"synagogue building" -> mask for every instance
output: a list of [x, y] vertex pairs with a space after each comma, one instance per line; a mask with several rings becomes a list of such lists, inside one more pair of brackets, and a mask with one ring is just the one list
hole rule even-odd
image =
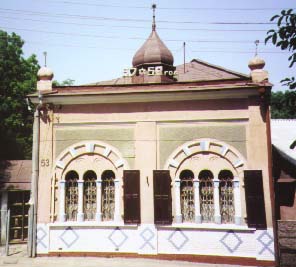
[[35, 254], [50, 256], [121, 256], [148, 257], [240, 264], [273, 266], [275, 260], [273, 214], [270, 131], [269, 98], [272, 85], [268, 81], [268, 75], [264, 68], [265, 62], [257, 56], [249, 61], [250, 74], [246, 75], [195, 59], [183, 65], [175, 66], [172, 53], [160, 38], [153, 19], [152, 31], [147, 40], [134, 55], [131, 68], [124, 71], [124, 76], [110, 81], [87, 85], [52, 87], [53, 72], [47, 67], [42, 67], [38, 73], [37, 92], [28, 97], [35, 106], [32, 195], [31, 202], [35, 209], [33, 222], [32, 243], [36, 242]]

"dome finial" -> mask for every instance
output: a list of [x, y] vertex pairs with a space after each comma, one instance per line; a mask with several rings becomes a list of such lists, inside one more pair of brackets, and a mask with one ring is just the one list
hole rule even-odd
[[44, 66], [39, 69], [37, 73], [37, 79], [38, 77], [37, 85], [37, 89], [40, 93], [44, 93], [51, 92], [52, 90], [52, 80], [54, 75], [53, 71], [49, 68], [47, 66], [47, 52], [45, 51], [43, 52], [44, 60]]
[[250, 60], [248, 65], [251, 70], [259, 69], [263, 69], [265, 65], [265, 61], [258, 56], [258, 50], [259, 40], [257, 40], [254, 42], [256, 46], [255, 53], [255, 54], [254, 58]]
[[261, 58], [258, 55], [258, 50], [259, 40], [257, 40], [254, 42], [256, 46], [255, 55], [251, 60], [250, 60], [248, 65], [251, 71], [250, 75], [253, 82], [255, 83], [259, 83], [263, 82], [268, 81], [268, 73], [265, 69], [264, 71], [263, 69], [265, 65], [265, 61]]
[[152, 3], [153, 15], [152, 30], [153, 31], [155, 31], [156, 28], [155, 15], [156, 4], [154, 3], [153, 5]]
[[45, 51], [43, 52], [44, 58], [44, 67], [48, 66], [47, 65], [47, 52]]
[[258, 46], [260, 41], [259, 40], [255, 40], [255, 42], [254, 42], [256, 46], [255, 52], [255, 56], [259, 55], [258, 54]]

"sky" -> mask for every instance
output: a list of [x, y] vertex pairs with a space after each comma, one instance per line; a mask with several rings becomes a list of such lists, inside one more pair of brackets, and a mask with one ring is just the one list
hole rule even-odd
[[205, 1], [195, 0], [172, 0], [168, 1], [160, 0], [128, 0], [122, 1], [113, 0], [0, 0], [0, 29], [20, 35], [25, 42], [23, 49], [25, 58], [35, 53], [40, 65], [44, 65], [43, 51], [47, 51], [47, 66], [53, 70], [55, 79], [60, 82], [69, 79], [75, 80], [75, 85], [86, 84], [121, 77], [124, 69], [132, 66], [132, 59], [134, 55], [148, 37], [151, 31], [152, 11], [151, 6], [153, 2], [157, 5], [156, 14], [157, 33], [174, 55], [174, 65], [183, 64], [183, 42], [186, 42], [186, 63], [195, 58], [239, 72], [249, 74], [248, 62], [255, 54], [255, 40], [259, 40], [258, 55], [266, 61], [265, 69], [269, 72], [270, 82], [274, 84], [274, 91], [288, 89], [280, 84], [281, 79], [295, 75], [295, 68], [289, 68], [288, 58], [290, 53], [275, 47], [270, 43], [265, 45], [266, 32], [276, 26], [270, 23], [270, 18], [284, 9], [293, 8], [296, 12], [296, 0], [209, 0]]

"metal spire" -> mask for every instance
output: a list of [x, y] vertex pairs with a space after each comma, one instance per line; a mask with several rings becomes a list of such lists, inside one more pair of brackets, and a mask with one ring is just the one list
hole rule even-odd
[[256, 57], [258, 54], [258, 50], [259, 40], [257, 40], [254, 42], [256, 46], [255, 55]]
[[153, 31], [155, 31], [156, 28], [155, 15], [156, 4], [152, 4], [153, 14], [152, 30]]
[[46, 67], [47, 63], [47, 53], [45, 50], [43, 53], [45, 62], [44, 66]]

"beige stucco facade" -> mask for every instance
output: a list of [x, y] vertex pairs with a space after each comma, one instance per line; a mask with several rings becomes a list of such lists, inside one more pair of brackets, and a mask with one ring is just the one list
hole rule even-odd
[[[50, 215], [57, 219], [58, 212], [56, 207], [53, 214], [49, 214], [50, 207], [56, 197], [48, 188], [53, 186], [58, 187], [58, 182], [62, 177], [54, 177], [57, 159], [61, 153], [75, 143], [83, 142], [94, 140], [101, 141], [117, 149], [128, 164], [130, 169], [140, 170], [141, 176], [141, 192], [144, 196], [141, 203], [142, 221], [146, 223], [153, 223], [153, 184], [152, 170], [165, 169], [165, 163], [173, 151], [187, 142], [204, 138], [221, 141], [236, 149], [245, 158], [244, 166], [240, 173], [245, 168], [263, 170], [264, 177], [265, 201], [268, 225], [272, 226], [269, 186], [268, 153], [266, 125], [260, 111], [260, 106], [253, 104], [254, 100], [242, 99], [233, 100], [215, 100], [205, 108], [205, 101], [154, 102], [152, 108], [149, 103], [140, 103], [124, 104], [121, 112], [119, 104], [88, 105], [59, 107], [49, 113], [53, 120], [41, 121], [40, 152], [39, 204], [38, 219], [40, 223], [47, 223], [51, 221]], [[234, 172], [238, 171], [229, 162], [210, 164], [211, 160], [207, 158], [196, 170], [210, 169], [216, 177], [221, 169], [228, 168]], [[243, 178], [241, 174], [241, 203], [244, 203]], [[86, 164], [82, 167], [74, 167], [86, 171], [92, 167]], [[73, 167], [70, 163], [62, 174]], [[244, 204], [242, 217], [246, 217]], [[213, 110], [215, 106], [219, 106], [220, 110]], [[173, 106], [177, 111], [171, 110]], [[179, 168], [175, 175], [178, 176]], [[86, 113], [89, 109], [92, 113]], [[44, 167], [43, 159], [46, 163]], [[184, 169], [184, 165], [179, 167]]]

